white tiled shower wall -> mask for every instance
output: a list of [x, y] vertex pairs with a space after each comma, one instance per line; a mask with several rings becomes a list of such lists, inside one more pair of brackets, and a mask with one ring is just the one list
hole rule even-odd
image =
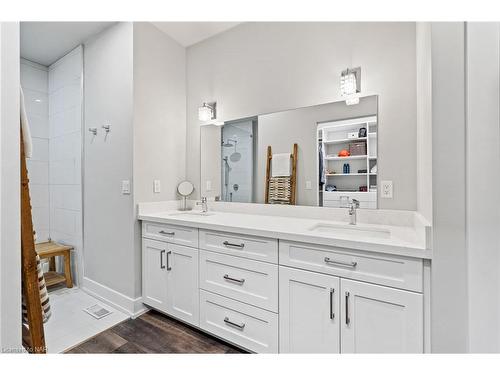
[[52, 240], [74, 246], [72, 261], [73, 274], [77, 282], [82, 276], [82, 200], [81, 167], [82, 141], [81, 137], [82, 115], [82, 47], [78, 47], [54, 63], [49, 68], [48, 82], [49, 104], [49, 175], [50, 207], [50, 233]]
[[82, 207], [81, 160], [82, 144], [81, 140], [82, 110], [82, 92], [81, 88], [83, 52], [82, 47], [78, 47], [47, 68], [24, 60], [21, 61], [21, 81], [25, 92], [28, 117], [34, 140], [34, 150], [33, 157], [28, 163], [33, 210], [33, 219], [38, 242], [43, 242], [50, 238], [54, 241], [72, 245], [75, 249], [72, 255], [73, 278], [78, 283], [82, 276]]
[[24, 91], [26, 110], [33, 141], [33, 153], [32, 158], [27, 161], [28, 170], [30, 181], [30, 188], [34, 229], [37, 235], [37, 242], [45, 242], [50, 236], [49, 182], [49, 134], [48, 111], [48, 68], [44, 66], [21, 59], [21, 84]]

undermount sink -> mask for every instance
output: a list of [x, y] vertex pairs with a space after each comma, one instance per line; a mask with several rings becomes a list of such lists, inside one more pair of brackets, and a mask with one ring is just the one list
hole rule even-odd
[[311, 231], [321, 233], [325, 233], [335, 235], [346, 235], [367, 237], [376, 238], [391, 238], [391, 233], [389, 230], [377, 228], [369, 228], [355, 225], [345, 224], [339, 224], [319, 223], [308, 229]]
[[185, 216], [183, 215], [190, 216], [211, 216], [215, 214], [216, 213], [210, 212], [192, 211], [179, 211], [181, 212], [177, 212], [169, 214], [169, 216]]

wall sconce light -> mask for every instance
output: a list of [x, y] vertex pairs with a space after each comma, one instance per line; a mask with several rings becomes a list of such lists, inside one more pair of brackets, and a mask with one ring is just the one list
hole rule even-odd
[[198, 117], [200, 121], [204, 122], [216, 119], [216, 102], [206, 103], [204, 101], [203, 105], [198, 108]]
[[340, 84], [341, 96], [346, 98], [346, 104], [348, 105], [359, 104], [359, 97], [355, 95], [361, 92], [361, 67], [356, 68], [343, 70], [341, 74]]

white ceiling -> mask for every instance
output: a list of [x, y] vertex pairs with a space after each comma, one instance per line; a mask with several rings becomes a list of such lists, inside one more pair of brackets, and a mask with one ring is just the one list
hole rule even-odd
[[[63, 56], [78, 45], [84, 42], [94, 35], [115, 23], [116, 22], [21, 22], [21, 57], [43, 65], [48, 66]], [[229, 29], [239, 24], [238, 22], [152, 22], [155, 26], [175, 40], [184, 47], [188, 47], [199, 42]]]
[[240, 24], [239, 22], [152, 22], [155, 26], [175, 40], [184, 47], [188, 47], [227, 30]]
[[84, 42], [94, 35], [115, 23], [113, 22], [21, 22], [21, 33], [20, 37], [21, 57], [43, 65], [48, 66], [63, 56], [78, 45]]

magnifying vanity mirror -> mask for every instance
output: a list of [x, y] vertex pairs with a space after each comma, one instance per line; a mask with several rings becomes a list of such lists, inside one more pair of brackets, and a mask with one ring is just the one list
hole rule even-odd
[[353, 199], [359, 202], [361, 208], [377, 208], [378, 142], [378, 95], [360, 97], [359, 104], [347, 105], [345, 101], [341, 101], [271, 113], [224, 122], [220, 125], [206, 125], [201, 127], [201, 195], [227, 202], [286, 204], [327, 207], [346, 207]]
[[183, 181], [178, 184], [177, 189], [178, 194], [182, 197], [182, 205], [180, 209], [181, 211], [185, 211], [189, 210], [187, 207], [187, 197], [191, 195], [192, 194], [194, 190], [194, 186], [191, 182], [186, 180], [187, 181]]

